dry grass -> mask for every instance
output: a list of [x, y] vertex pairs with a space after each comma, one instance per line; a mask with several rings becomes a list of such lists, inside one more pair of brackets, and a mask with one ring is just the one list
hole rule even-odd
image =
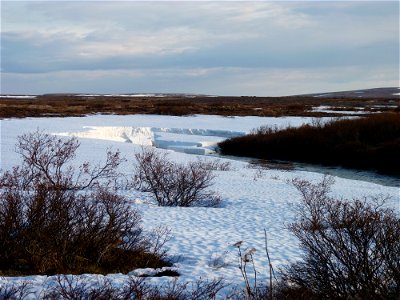
[[344, 114], [332, 113], [310, 112], [312, 107], [321, 105], [332, 106], [336, 110], [348, 110], [361, 107], [366, 111], [374, 111], [376, 105], [386, 106], [388, 105], [392, 107], [380, 107], [379, 111], [399, 111], [400, 103], [399, 97], [387, 98], [317, 98], [310, 96], [273, 97], [252, 97], [248, 96], [236, 97], [227, 97], [223, 96], [215, 97], [200, 96], [192, 97], [179, 96], [157, 97], [121, 97], [117, 96], [109, 97], [103, 96], [93, 97], [87, 96], [65, 95], [42, 95], [34, 99], [0, 98], [0, 118], [22, 117], [52, 117], [81, 116], [96, 113], [126, 115], [133, 114], [187, 115], [194, 114], [208, 114], [228, 116], [243, 116], [247, 115], [258, 116], [289, 116], [293, 115], [302, 116], [338, 116]]

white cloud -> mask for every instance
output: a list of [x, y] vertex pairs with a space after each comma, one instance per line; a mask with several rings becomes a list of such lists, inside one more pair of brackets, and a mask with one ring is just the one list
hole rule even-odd
[[[108, 88], [112, 92], [129, 92], [130, 87], [150, 89], [149, 82], [154, 85], [150, 92], [176, 89], [183, 92], [233, 94], [265, 94], [284, 94], [301, 92], [295, 82], [306, 89], [336, 88], [368, 84], [372, 87], [395, 82], [398, 77], [399, 51], [398, 3], [392, 2], [377, 3], [373, 2], [265, 2], [136, 2], [132, 1], [112, 2], [68, 1], [53, 3], [48, 1], [36, 2], [16, 2], [4, 1], [2, 5], [2, 70], [3, 90], [27, 88], [44, 92], [46, 88], [85, 91]], [[190, 91], [183, 91], [183, 82]], [[52, 79], [57, 77], [61, 83]]]

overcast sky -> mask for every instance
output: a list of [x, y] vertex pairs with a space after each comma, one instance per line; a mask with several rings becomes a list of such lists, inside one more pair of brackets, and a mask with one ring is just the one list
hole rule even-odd
[[145, 92], [192, 93], [223, 95], [248, 95], [269, 96], [379, 87], [399, 86], [399, 2], [372, 2], [346, 1], [338, 2], [316, 1], [290, 2], [180, 2], [88, 1], [1, 1], [1, 93], [34, 94], [61, 92], [107, 93], [141, 93]]

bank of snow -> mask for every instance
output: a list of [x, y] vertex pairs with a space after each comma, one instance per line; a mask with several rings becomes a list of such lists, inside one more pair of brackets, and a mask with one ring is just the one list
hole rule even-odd
[[[219, 208], [201, 208], [159, 207], [151, 203], [147, 195], [132, 191], [124, 192], [134, 207], [142, 213], [144, 230], [149, 230], [161, 224], [171, 229], [172, 238], [167, 245], [169, 254], [177, 260], [174, 265], [181, 275], [178, 281], [183, 281], [221, 277], [234, 284], [242, 284], [240, 272], [237, 266], [237, 249], [231, 245], [239, 241], [244, 240], [244, 247], [255, 247], [257, 251], [255, 257], [260, 282], [265, 282], [267, 275], [267, 260], [264, 249], [264, 228], [268, 231], [270, 256], [275, 269], [282, 265], [299, 258], [301, 254], [296, 240], [284, 227], [295, 218], [299, 194], [287, 181], [297, 176], [312, 181], [321, 181], [322, 174], [300, 171], [261, 170], [249, 168], [246, 162], [232, 161], [232, 171], [217, 171], [214, 189], [221, 195], [224, 205]], [[107, 148], [119, 149], [127, 159], [122, 168], [125, 173], [131, 174], [134, 162], [133, 155], [144, 145], [159, 146], [163, 143], [173, 148], [159, 150], [168, 152], [172, 160], [183, 161], [196, 160], [199, 156], [175, 151], [174, 147], [192, 148], [194, 143], [207, 142], [211, 144], [220, 139], [225, 138], [228, 133], [242, 134], [262, 125], [298, 126], [306, 122], [311, 122], [311, 118], [274, 118], [244, 117], [228, 118], [216, 116], [199, 116], [183, 117], [140, 115], [128, 116], [97, 115], [80, 118], [49, 118], [11, 119], [1, 121], [1, 165], [3, 169], [8, 169], [20, 161], [13, 148], [18, 135], [38, 129], [51, 133], [77, 136], [81, 144], [77, 157], [78, 161], [90, 160], [95, 162], [103, 159]], [[366, 195], [386, 194], [391, 197], [388, 205], [398, 207], [400, 199], [398, 188], [390, 187], [360, 181], [337, 178], [332, 192], [339, 197], [351, 198]], [[39, 276], [0, 278], [0, 285], [32, 281], [34, 288], [32, 298], [37, 297], [44, 286], [55, 284], [55, 277]], [[121, 285], [128, 278], [124, 274], [109, 274], [108, 278], [116, 285]], [[104, 277], [100, 275], [83, 275], [79, 277], [92, 282]], [[170, 280], [169, 278], [148, 278], [150, 282], [158, 283]], [[196, 148], [207, 149], [205, 144], [197, 144]], [[218, 159], [213, 156], [201, 157], [208, 159]]]

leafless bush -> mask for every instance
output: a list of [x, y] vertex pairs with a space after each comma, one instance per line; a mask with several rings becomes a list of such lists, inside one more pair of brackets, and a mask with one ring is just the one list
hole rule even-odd
[[88, 282], [76, 277], [63, 275], [58, 277], [56, 283], [50, 287], [45, 288], [42, 292], [42, 298], [46, 300], [54, 300], [58, 299], [69, 300], [74, 300], [78, 299], [85, 300], [105, 300], [114, 299], [121, 300], [125, 299], [152, 300], [185, 300], [189, 299], [198, 300], [208, 300], [215, 299], [221, 289], [226, 286], [221, 279], [216, 279], [208, 281], [204, 280], [199, 280], [192, 283], [179, 283], [175, 280], [169, 283], [163, 284], [159, 286], [152, 285], [146, 282], [144, 278], [139, 278], [132, 276], [122, 285], [115, 285], [108, 279], [93, 281]]
[[38, 131], [18, 138], [17, 150], [23, 158], [22, 165], [0, 174], [0, 270], [18, 274], [41, 274], [119, 271], [126, 272], [141, 263], [137, 259], [149, 260], [151, 255], [144, 254], [150, 246], [142, 233], [140, 222], [141, 218], [138, 212], [130, 208], [125, 199], [115, 193], [117, 175], [117, 168], [121, 161], [119, 152], [108, 152], [106, 160], [102, 165], [92, 166], [87, 162], [76, 168], [72, 162], [79, 144], [75, 138], [65, 140]]
[[301, 192], [302, 200], [298, 221], [289, 226], [289, 230], [299, 239], [305, 254], [304, 260], [291, 265], [286, 269], [284, 279], [295, 289], [308, 291], [320, 298], [329, 299], [397, 299], [400, 292], [400, 262], [399, 258], [400, 248], [400, 219], [392, 209], [382, 208], [383, 198], [346, 200], [340, 200], [330, 197], [328, 193], [332, 182], [332, 178], [326, 177], [321, 183], [313, 184], [304, 180], [297, 179], [293, 180], [293, 185]]
[[371, 115], [365, 118], [349, 119], [348, 118], [333, 122], [320, 122], [314, 121], [314, 125], [306, 124], [299, 127], [288, 127], [275, 132], [267, 129], [248, 135], [224, 140], [218, 144], [219, 152], [225, 155], [233, 155], [271, 160], [278, 160], [319, 164], [330, 166], [340, 166], [347, 168], [370, 170], [384, 174], [400, 176], [400, 139], [400, 116], [394, 112], [390, 114], [379, 114]]
[[159, 206], [181, 206], [185, 207], [196, 206], [218, 206], [221, 202], [220, 197], [213, 192], [207, 189], [212, 186], [215, 176], [209, 164], [201, 161], [191, 162], [185, 165], [173, 162], [167, 156], [167, 154], [162, 154], [152, 149], [143, 149], [141, 153], [136, 153], [135, 156], [137, 161], [134, 178], [137, 188], [142, 191], [151, 193]]
[[76, 277], [63, 275], [59, 275], [57, 278], [56, 284], [49, 288], [47, 288], [42, 292], [44, 300], [59, 300], [57, 299], [70, 300], [80, 299], [84, 300], [95, 299], [101, 300], [116, 299], [125, 299], [121, 297], [126, 287], [119, 290], [112, 286], [112, 285], [109, 279], [99, 280], [94, 283], [89, 283]]
[[259, 127], [251, 130], [250, 133], [250, 134], [254, 135], [265, 134], [272, 134], [277, 132], [281, 129], [276, 125], [263, 125]]
[[3, 300], [22, 300], [27, 298], [31, 293], [32, 292], [30, 286], [28, 282], [23, 282], [23, 283], [19, 285], [11, 284], [3, 284], [5, 285], [0, 284], [0, 299]]
[[202, 164], [203, 168], [207, 170], [218, 171], [230, 171], [232, 170], [232, 166], [231, 162], [227, 161], [223, 162], [221, 160], [215, 159], [210, 161], [203, 160], [199, 160], [199, 163]]
[[244, 289], [235, 288], [228, 299], [276, 299], [299, 300], [336, 299], [397, 299], [400, 294], [400, 262], [399, 258], [400, 248], [400, 219], [393, 209], [383, 207], [386, 198], [381, 196], [368, 199], [339, 200], [329, 196], [330, 188], [333, 183], [333, 178], [326, 175], [321, 182], [314, 184], [306, 180], [294, 179], [292, 182], [302, 195], [302, 201], [298, 210], [298, 220], [287, 227], [299, 239], [304, 252], [304, 259], [292, 264], [281, 270], [279, 278], [274, 276], [267, 245], [265, 246], [270, 267], [269, 283], [261, 284], [257, 282], [257, 273], [254, 266], [253, 248], [242, 250], [242, 241], [233, 245], [238, 248], [239, 264], [245, 287]]
[[166, 255], [166, 251], [164, 247], [165, 244], [170, 240], [171, 236], [171, 231], [169, 228], [160, 225], [152, 230], [149, 234], [146, 235], [147, 240], [148, 239], [150, 247], [148, 248], [149, 252], [161, 258], [165, 257]]
[[[324, 123], [322, 119], [321, 118], [317, 118], [313, 117], [311, 120], [311, 125], [314, 127], [318, 128], [322, 128], [324, 125]], [[331, 122], [334, 122], [334, 120], [333, 118]], [[338, 120], [340, 119], [335, 119]]]
[[19, 169], [25, 170], [24, 176], [23, 187], [33, 183], [45, 184], [57, 188], [61, 188], [67, 190], [82, 190], [97, 187], [110, 187], [120, 175], [117, 171], [119, 165], [123, 160], [120, 156], [119, 151], [113, 152], [108, 150], [105, 164], [93, 166], [86, 162], [76, 168], [69, 163], [75, 158], [76, 151], [80, 145], [76, 138], [62, 139], [39, 131], [19, 136], [16, 148], [17, 153], [23, 158], [23, 165]]

